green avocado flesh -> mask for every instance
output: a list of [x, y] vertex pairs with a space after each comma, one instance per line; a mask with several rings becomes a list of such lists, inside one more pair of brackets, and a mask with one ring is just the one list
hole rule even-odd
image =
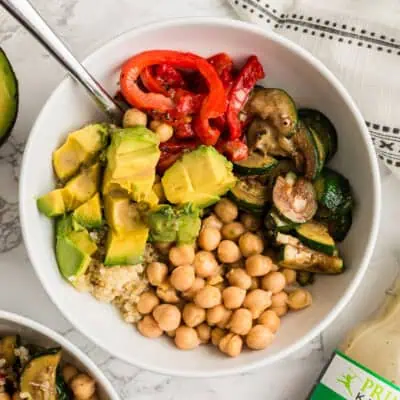
[[102, 223], [102, 212], [101, 207], [100, 196], [97, 192], [93, 197], [74, 210], [73, 214], [73, 218], [75, 222], [86, 228], [97, 228], [101, 227]]
[[4, 51], [0, 48], [0, 145], [7, 139], [13, 127], [16, 120], [18, 109], [18, 83], [15, 74], [9, 61]]
[[211, 205], [218, 201], [220, 197], [233, 187], [236, 182], [236, 178], [232, 172], [233, 165], [213, 147], [209, 146], [201, 146], [190, 153], [184, 154], [182, 158], [175, 162], [165, 173], [162, 179], [162, 183], [165, 195], [168, 201], [174, 204], [180, 204], [191, 203], [196, 206], [201, 207], [206, 207]]

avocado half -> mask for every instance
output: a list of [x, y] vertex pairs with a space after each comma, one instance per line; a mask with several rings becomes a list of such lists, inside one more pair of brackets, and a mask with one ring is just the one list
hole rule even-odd
[[18, 81], [10, 63], [4, 51], [0, 47], [0, 146], [6, 141], [10, 134], [17, 118], [18, 106]]

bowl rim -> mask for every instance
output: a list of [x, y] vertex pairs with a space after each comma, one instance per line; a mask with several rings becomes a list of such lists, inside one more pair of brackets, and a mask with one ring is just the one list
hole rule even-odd
[[[176, 27], [182, 24], [189, 25], [209, 25], [243, 29], [261, 35], [294, 53], [318, 70], [324, 78], [334, 86], [355, 117], [365, 141], [372, 174], [371, 184], [373, 188], [373, 210], [371, 218], [371, 229], [363, 257], [357, 272], [340, 299], [326, 316], [307, 334], [296, 341], [291, 345], [273, 355], [254, 361], [242, 366], [221, 368], [218, 372], [209, 373], [205, 371], [187, 371], [175, 367], [165, 368], [132, 359], [122, 352], [113, 352], [112, 355], [132, 365], [157, 373], [165, 375], [195, 378], [220, 377], [245, 373], [283, 359], [300, 349], [327, 328], [340, 313], [356, 291], [366, 271], [374, 249], [377, 237], [380, 219], [381, 199], [381, 189], [378, 163], [372, 141], [361, 113], [350, 95], [336, 76], [320, 61], [305, 49], [286, 38], [274, 32], [251, 23], [226, 18], [214, 17], [184, 17], [174, 18], [139, 26], [128, 30], [102, 44], [83, 60], [84, 65], [90, 62], [100, 52], [105, 51], [130, 34], [139, 35], [165, 28]], [[26, 222], [29, 216], [25, 211], [24, 203], [20, 200], [19, 205], [22, 233], [27, 252], [36, 274], [50, 299], [54, 303], [61, 313], [74, 327], [100, 347], [110, 353], [106, 346], [92, 334], [84, 332], [80, 327], [75, 325], [71, 313], [60, 305], [58, 299], [50, 295], [51, 288], [41, 276], [40, 269], [34, 266], [40, 264], [36, 258], [35, 251], [26, 229]], [[26, 198], [24, 184], [28, 168], [27, 161], [31, 146], [38, 132], [37, 127], [40, 119], [52, 102], [54, 98], [63, 88], [71, 78], [67, 75], [52, 92], [39, 113], [31, 130], [26, 144], [21, 166], [21, 172], [19, 186], [20, 199]]]
[[56, 342], [69, 353], [70, 353], [83, 364], [91, 375], [103, 388], [111, 400], [119, 400], [120, 398], [116, 391], [111, 383], [97, 365], [81, 350], [74, 344], [55, 331], [48, 327], [27, 317], [11, 312], [0, 310], [0, 320], [10, 321], [22, 327], [31, 329], [40, 334]]

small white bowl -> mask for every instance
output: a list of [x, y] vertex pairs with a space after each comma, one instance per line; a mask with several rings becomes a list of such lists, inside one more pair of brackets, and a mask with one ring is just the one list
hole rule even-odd
[[32, 130], [25, 151], [20, 182], [20, 211], [23, 234], [30, 258], [38, 276], [50, 297], [64, 315], [79, 329], [96, 343], [115, 356], [135, 365], [164, 374], [196, 377], [217, 376], [243, 372], [282, 359], [303, 346], [327, 327], [349, 301], [363, 277], [372, 253], [378, 229], [380, 204], [380, 189], [377, 161], [369, 135], [359, 111], [347, 92], [329, 70], [305, 50], [276, 34], [252, 25], [236, 21], [210, 18], [174, 20], [151, 25], [125, 33], [102, 47], [85, 60], [85, 65], [110, 93], [116, 92], [119, 72], [122, 63], [133, 54], [150, 49], [179, 49], [207, 56], [223, 51], [228, 53], [239, 63], [253, 53], [259, 57], [265, 69], [267, 77], [265, 84], [286, 89], [299, 105], [317, 108], [326, 114], [336, 126], [339, 136], [339, 150], [332, 165], [350, 179], [357, 202], [352, 230], [340, 248], [346, 263], [346, 272], [339, 276], [319, 276], [312, 288], [314, 303], [309, 309], [285, 317], [273, 345], [262, 351], [245, 352], [235, 359], [224, 357], [209, 345], [188, 352], [178, 351], [167, 338], [152, 340], [143, 337], [130, 325], [123, 322], [112, 306], [100, 303], [88, 295], [78, 293], [62, 279], [58, 271], [53, 248], [54, 238], [53, 223], [38, 212], [35, 202], [36, 197], [54, 188], [54, 179], [51, 164], [51, 153], [65, 138], [67, 133], [91, 121], [102, 120], [103, 116], [81, 88], [70, 77], [64, 80], [47, 101]]
[[0, 311], [0, 337], [7, 334], [18, 334], [21, 336], [23, 343], [30, 343], [40, 345], [48, 348], [60, 346], [63, 350], [63, 354], [62, 359], [72, 363], [80, 370], [89, 374], [96, 382], [98, 394], [100, 400], [119, 400], [120, 398], [108, 380], [98, 367], [80, 350], [74, 345], [52, 330], [34, 321], [10, 312]]

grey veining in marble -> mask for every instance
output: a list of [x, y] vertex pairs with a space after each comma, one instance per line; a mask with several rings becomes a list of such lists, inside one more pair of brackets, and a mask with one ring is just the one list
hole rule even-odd
[[[383, 187], [383, 212], [382, 225], [374, 260], [359, 290], [340, 317], [319, 337], [289, 359], [241, 376], [202, 380], [178, 378], [159, 375], [128, 365], [110, 356], [79, 333], [63, 318], [44, 292], [32, 269], [23, 245], [18, 220], [18, 175], [24, 144], [35, 118], [48, 96], [65, 74], [53, 59], [13, 20], [4, 11], [0, 9], [0, 42], [12, 61], [20, 82], [21, 101], [19, 117], [12, 137], [0, 150], [0, 308], [26, 315], [56, 329], [81, 348], [100, 366], [124, 399], [147, 400], [207, 400], [238, 399], [300, 400], [305, 397], [334, 348], [346, 330], [371, 312], [394, 277], [398, 268], [396, 251], [400, 229], [393, 221], [400, 220], [400, 211], [396, 199], [400, 199], [400, 184], [392, 177], [386, 177]], [[215, 16], [235, 18], [233, 11], [221, 0], [32, 0], [50, 24], [67, 43], [76, 55], [82, 58], [98, 46], [114, 36], [135, 26], [171, 17], [198, 16]]]

